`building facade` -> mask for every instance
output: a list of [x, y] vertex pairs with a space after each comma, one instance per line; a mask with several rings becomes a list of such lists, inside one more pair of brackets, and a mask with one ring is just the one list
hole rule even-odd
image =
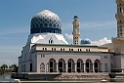
[[18, 72], [66, 72], [110, 72], [113, 70], [120, 70], [120, 71], [124, 69], [124, 64], [123, 66], [124, 60], [124, 49], [123, 30], [124, 19], [123, 21], [124, 16], [123, 9], [124, 1], [122, 0], [116, 0], [117, 6], [117, 12], [116, 16], [117, 22], [117, 28], [118, 34], [116, 38], [112, 38], [112, 42], [113, 48], [98, 46], [91, 45], [90, 39], [86, 38], [83, 40], [81, 40], [81, 45], [79, 40], [80, 36], [80, 31], [79, 27], [80, 23], [78, 17], [74, 15], [73, 28], [72, 34], [73, 36], [73, 45], [68, 44], [63, 35], [62, 36], [61, 20], [58, 15], [48, 10], [46, 10], [42, 11], [32, 17], [31, 21], [31, 25], [30, 34], [27, 41], [26, 45], [23, 47], [22, 52], [20, 57], [19, 55], [19, 67]]

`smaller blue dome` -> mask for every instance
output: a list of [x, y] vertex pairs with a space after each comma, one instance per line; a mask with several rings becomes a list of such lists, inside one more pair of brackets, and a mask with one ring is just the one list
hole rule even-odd
[[78, 18], [79, 17], [75, 15], [74, 18]]
[[81, 39], [81, 44], [91, 44], [91, 40], [85, 37], [82, 41]]

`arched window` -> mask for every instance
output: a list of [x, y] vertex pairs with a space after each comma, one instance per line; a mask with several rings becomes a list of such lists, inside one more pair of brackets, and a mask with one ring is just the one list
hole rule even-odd
[[108, 66], [106, 62], [105, 64], [105, 72], [109, 71], [108, 70]]
[[120, 14], [122, 10], [121, 11], [121, 6], [120, 9]]
[[49, 41], [49, 44], [53, 44], [54, 43], [52, 37], [51, 37]]
[[41, 63], [40, 68], [40, 72], [45, 72], [45, 64], [43, 63]]

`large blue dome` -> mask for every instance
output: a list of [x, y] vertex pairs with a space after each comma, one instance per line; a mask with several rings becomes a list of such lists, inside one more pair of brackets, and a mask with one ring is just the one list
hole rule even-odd
[[81, 39], [81, 44], [91, 44], [91, 40], [85, 37], [82, 41]]
[[31, 20], [31, 34], [36, 33], [60, 33], [61, 35], [61, 18], [60, 20], [59, 16], [52, 12], [48, 10], [43, 10], [45, 11], [42, 11], [35, 15], [33, 17]]

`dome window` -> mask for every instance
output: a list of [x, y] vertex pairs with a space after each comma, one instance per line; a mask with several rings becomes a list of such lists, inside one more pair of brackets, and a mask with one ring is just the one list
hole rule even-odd
[[36, 29], [38, 26], [38, 24], [36, 24]]
[[31, 28], [33, 28], [33, 25], [31, 25]]
[[49, 27], [52, 27], [52, 24], [49, 24]]
[[46, 28], [48, 26], [46, 22], [45, 25]]
[[42, 29], [40, 31], [42, 34]]
[[43, 27], [43, 24], [40, 24], [40, 27]]
[[44, 20], [40, 19], [41, 22]]
[[47, 22], [47, 19], [44, 20]]
[[54, 27], [56, 27], [56, 24], [54, 24]]

